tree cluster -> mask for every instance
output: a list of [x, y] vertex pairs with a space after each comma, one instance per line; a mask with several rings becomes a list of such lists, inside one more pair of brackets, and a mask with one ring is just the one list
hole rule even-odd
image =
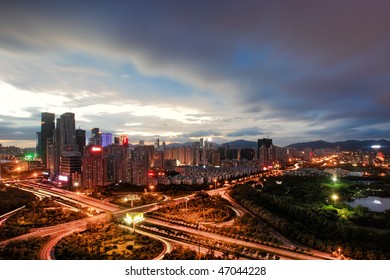
[[79, 219], [87, 217], [85, 213], [73, 211], [66, 208], [64, 208], [49, 198], [44, 198], [46, 199], [29, 204], [23, 209], [22, 209], [12, 216], [6, 221], [6, 225], [16, 227], [16, 226], [27, 227], [43, 227], [56, 225], [61, 223], [68, 222]]
[[340, 246], [343, 247], [343, 251], [345, 256], [355, 259], [379, 259], [388, 258], [390, 245], [390, 233], [355, 226], [350, 222], [339, 218], [336, 213], [332, 209], [326, 210], [307, 206], [308, 204], [295, 203], [290, 199], [284, 199], [269, 190], [260, 191], [247, 185], [237, 186], [231, 193], [231, 196], [274, 228], [287, 236], [311, 247], [330, 253]]
[[32, 193], [21, 190], [16, 188], [8, 187], [1, 187], [0, 190], [0, 215], [4, 214], [16, 209], [36, 200], [37, 199]]
[[27, 240], [10, 241], [4, 248], [0, 249], [0, 259], [7, 260], [39, 260], [39, 252], [43, 244], [47, 241], [49, 237], [35, 237]]
[[132, 260], [153, 259], [162, 252], [163, 246], [161, 242], [139, 234], [131, 232], [127, 229], [119, 227], [113, 224], [106, 225], [102, 224], [89, 224], [86, 231], [72, 234], [60, 240], [55, 249], [55, 255], [57, 259], [68, 260]]

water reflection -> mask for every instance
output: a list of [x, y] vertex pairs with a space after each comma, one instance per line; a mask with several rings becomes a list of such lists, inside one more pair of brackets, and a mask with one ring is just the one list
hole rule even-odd
[[378, 212], [382, 212], [388, 209], [390, 209], [390, 198], [373, 197], [371, 196], [369, 197], [356, 199], [348, 204], [353, 207], [360, 205], [368, 208], [372, 211]]

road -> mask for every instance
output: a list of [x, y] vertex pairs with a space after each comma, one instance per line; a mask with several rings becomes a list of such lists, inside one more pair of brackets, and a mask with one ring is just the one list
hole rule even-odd
[[7, 219], [20, 210], [24, 208], [25, 208], [25, 206], [21, 206], [23, 207], [20, 207], [14, 210], [4, 214], [0, 216], [0, 226], [2, 226], [2, 225]]
[[[29, 233], [6, 241], [0, 242], [0, 244], [13, 240], [26, 239], [33, 236], [40, 237], [51, 235], [51, 240], [43, 246], [40, 256], [41, 259], [53, 259], [53, 247], [63, 237], [77, 231], [85, 230], [88, 222], [100, 219], [104, 221], [109, 220], [112, 214], [116, 218], [121, 220], [126, 212], [141, 212], [145, 213], [154, 211], [163, 206], [155, 203], [122, 210], [117, 206], [88, 196], [55, 188], [47, 189], [40, 188], [36, 183], [26, 183], [33, 187], [39, 189], [40, 193], [47, 195], [58, 196], [88, 205], [107, 213], [59, 225], [54, 227], [37, 229]], [[166, 226], [182, 231], [197, 235], [243, 246], [251, 247], [263, 250], [271, 253], [276, 254], [288, 259], [332, 259], [329, 255], [323, 252], [312, 251], [312, 256], [284, 249], [238, 240], [185, 227], [172, 224], [158, 220], [147, 218], [148, 222]], [[238, 216], [248, 213], [253, 216], [253, 214], [235, 201], [224, 192], [228, 189], [226, 188], [208, 190], [207, 194], [214, 195], [219, 194], [230, 202]], [[275, 231], [270, 229], [274, 235], [278, 237], [286, 246], [295, 246], [297, 245]], [[195, 195], [191, 195], [183, 197], [172, 199], [175, 204], [182, 203], [189, 199], [193, 199]], [[154, 238], [160, 238], [164, 239], [163, 243], [167, 250], [172, 247], [165, 242], [169, 243], [166, 238], [159, 237], [153, 235]], [[150, 234], [139, 230], [141, 234]]]
[[[86, 230], [87, 224], [93, 219], [89, 219], [86, 224], [85, 222], [67, 226], [66, 228], [60, 227], [60, 229], [55, 230], [55, 237], [48, 241], [43, 247], [40, 252], [40, 260], [55, 260], [54, 252], [54, 248], [57, 243], [63, 238], [68, 235], [72, 234], [73, 232]], [[158, 260], [163, 258], [165, 254], [172, 251], [172, 246], [170, 242], [166, 238], [136, 229], [137, 233], [148, 236], [155, 239], [159, 240], [163, 243], [164, 247], [163, 252], [154, 259]], [[121, 225], [123, 227], [133, 229], [130, 227]], [[100, 221], [103, 217], [99, 217]]]
[[[153, 260], [162, 260], [164, 257], [164, 255], [171, 252], [173, 248], [172, 244], [170, 239], [151, 233], [143, 231], [139, 229], [135, 229], [135, 232], [143, 235], [148, 236], [151, 238], [158, 240], [162, 242], [164, 246], [164, 250]], [[128, 229], [133, 230], [132, 227], [122, 225], [120, 226]]]
[[[71, 222], [60, 224], [60, 225], [36, 229], [26, 234], [19, 236], [0, 242], [0, 245], [3, 245], [11, 241], [20, 240], [25, 240], [32, 237], [42, 237], [49, 236], [54, 239], [60, 236], [65, 236], [77, 231], [85, 230], [88, 223], [93, 222], [107, 222], [111, 218], [111, 214], [103, 213], [105, 214], [100, 214], [96, 216], [84, 218], [85, 219], [76, 220]], [[48, 253], [47, 255], [47, 251], [44, 259], [50, 259]]]
[[286, 257], [291, 259], [304, 260], [315, 260], [334, 259], [328, 255], [326, 256], [317, 256], [309, 255], [280, 248], [277, 248], [270, 246], [253, 243], [236, 239], [215, 234], [197, 229], [190, 228], [155, 219], [151, 218], [146, 218], [145, 221], [151, 224], [159, 225], [173, 229], [179, 231], [181, 231], [200, 236], [210, 239], [221, 241], [228, 243], [259, 249], [270, 253], [275, 254]]
[[92, 207], [100, 211], [113, 212], [117, 211], [121, 209], [119, 206], [91, 197], [82, 193], [77, 193], [54, 187], [46, 188], [41, 187], [41, 184], [33, 182], [26, 182], [20, 183], [19, 181], [18, 185], [25, 188], [26, 191], [34, 192], [35, 194], [54, 197], [59, 197], [65, 200], [71, 201], [71, 202], [80, 204], [84, 207]]

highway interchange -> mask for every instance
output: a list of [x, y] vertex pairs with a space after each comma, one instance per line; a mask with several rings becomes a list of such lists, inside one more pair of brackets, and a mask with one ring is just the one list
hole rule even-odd
[[[39, 197], [52, 197], [59, 198], [63, 201], [69, 201], [71, 205], [75, 203], [94, 210], [95, 215], [92, 215], [86, 218], [49, 227], [35, 229], [26, 234], [0, 242], [0, 246], [12, 240], [23, 240], [32, 237], [42, 237], [49, 236], [49, 240], [43, 247], [40, 252], [40, 259], [45, 260], [51, 260], [55, 259], [54, 252], [54, 247], [62, 238], [75, 232], [86, 230], [88, 222], [110, 222], [113, 217], [122, 222], [126, 212], [139, 212], [146, 213], [154, 211], [163, 206], [157, 203], [124, 209], [116, 205], [82, 194], [68, 191], [54, 187], [48, 188], [38, 183], [26, 180], [22, 182], [12, 183], [10, 185], [24, 189], [34, 193]], [[298, 245], [302, 248], [303, 246], [293, 242], [271, 229], [272, 234], [282, 241], [283, 246], [277, 247], [250, 242], [227, 237], [209, 232], [180, 225], [147, 217], [145, 220], [148, 224], [154, 224], [192, 235], [223, 242], [229, 244], [257, 249], [280, 256], [281, 259], [300, 259], [305, 260], [312, 259], [314, 260], [335, 259], [327, 253], [312, 250], [308, 253], [298, 252], [292, 249]], [[136, 231], [139, 233], [161, 241], [164, 245], [164, 251], [155, 259], [162, 259], [164, 255], [172, 250], [174, 244], [178, 244], [185, 245], [203, 252], [207, 252], [208, 248], [203, 247], [171, 238], [163, 235], [145, 231], [137, 227]], [[240, 205], [227, 195], [226, 187], [208, 191], [209, 195], [214, 195], [218, 194], [230, 202], [232, 208], [238, 217], [246, 213], [252, 215], [249, 211]], [[170, 200], [178, 204], [194, 198], [194, 194]], [[0, 226], [10, 216], [15, 212], [4, 214], [0, 219]], [[223, 223], [226, 225], [233, 222], [233, 221]]]

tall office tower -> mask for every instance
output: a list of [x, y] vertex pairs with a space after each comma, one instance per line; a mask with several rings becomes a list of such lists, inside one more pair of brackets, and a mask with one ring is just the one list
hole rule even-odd
[[105, 164], [103, 150], [102, 146], [91, 145], [87, 145], [84, 149], [82, 160], [82, 187], [88, 189], [93, 190], [97, 190], [97, 186], [103, 186], [105, 181], [104, 164]]
[[214, 166], [220, 166], [221, 164], [220, 154], [215, 150], [213, 150], [211, 156], [211, 164]]
[[101, 140], [100, 129], [98, 128], [95, 128], [91, 129], [91, 136], [89, 140], [89, 144], [92, 145], [101, 145]]
[[60, 118], [57, 118], [57, 123], [55, 131], [55, 164], [54, 169], [55, 173], [60, 172], [60, 159], [64, 151], [69, 151], [67, 152], [79, 150], [76, 144], [75, 114], [69, 112], [61, 115]]
[[69, 178], [75, 173], [80, 173], [81, 171], [81, 153], [78, 151], [64, 151], [61, 156], [60, 163], [60, 167], [61, 175], [65, 175]]
[[37, 151], [39, 155], [42, 160], [42, 162], [48, 169], [47, 162], [47, 149], [46, 151], [48, 139], [53, 138], [54, 134], [55, 124], [55, 114], [53, 113], [43, 112], [41, 115], [41, 126], [40, 139], [39, 144], [40, 142], [39, 150]]
[[193, 158], [192, 165], [197, 166], [200, 164], [200, 142], [194, 142], [192, 147], [193, 153]]
[[130, 160], [129, 163], [129, 169], [131, 180], [131, 184], [139, 186], [144, 186], [148, 185], [149, 180], [148, 176], [149, 166], [148, 162], [143, 160]]
[[124, 146], [120, 145], [114, 145], [112, 144], [103, 148], [105, 164], [104, 163], [105, 184], [112, 183], [117, 183], [121, 181], [123, 182], [127, 182], [128, 157], [128, 148]]
[[154, 146], [155, 150], [158, 150], [160, 147], [160, 140], [161, 139], [157, 138], [155, 140]]
[[258, 158], [261, 164], [266, 165], [270, 165], [275, 159], [274, 151], [274, 147], [272, 143], [272, 139], [268, 139], [264, 138], [262, 139], [258, 139]]
[[127, 136], [126, 135], [122, 135], [120, 136], [119, 145], [121, 145], [127, 147], [129, 146], [129, 140]]
[[164, 168], [164, 151], [160, 150], [155, 150], [154, 157], [154, 166], [157, 168]]
[[81, 129], [76, 129], [76, 145], [78, 146], [78, 150], [81, 154], [82, 156], [84, 148], [86, 144], [86, 131]]
[[154, 165], [154, 146], [152, 145], [145, 145], [143, 146], [139, 145], [135, 147], [135, 148], [132, 152], [132, 159], [139, 161], [145, 161], [148, 163], [149, 167], [153, 167]]
[[205, 139], [204, 138], [200, 138], [200, 148], [204, 148], [205, 146]]
[[41, 142], [42, 138], [41, 140], [41, 132], [36, 132], [37, 139], [35, 140], [37, 140], [36, 145], [36, 157], [40, 158], [41, 156], [42, 143]]
[[104, 147], [106, 147], [112, 144], [112, 134], [110, 133], [101, 133], [101, 141], [102, 143], [100, 144]]
[[284, 166], [288, 161], [288, 157], [287, 148], [279, 147], [275, 146], [275, 157], [276, 161], [281, 165], [279, 166]]
[[55, 161], [56, 157], [55, 148], [54, 137], [52, 138], [47, 139], [46, 146], [46, 168], [49, 169], [52, 175], [55, 173]]
[[132, 184], [139, 185], [147, 185], [148, 181], [148, 171], [152, 166], [153, 168], [155, 163], [154, 158], [155, 152], [154, 145], [145, 145], [143, 146], [139, 145], [134, 148], [131, 156], [131, 160], [129, 160], [129, 169], [128, 171], [130, 176], [130, 180]]
[[222, 146], [224, 147], [219, 147], [217, 150], [220, 155], [220, 160], [223, 161], [221, 160], [226, 160], [227, 158], [227, 152], [229, 145], [228, 147]]

